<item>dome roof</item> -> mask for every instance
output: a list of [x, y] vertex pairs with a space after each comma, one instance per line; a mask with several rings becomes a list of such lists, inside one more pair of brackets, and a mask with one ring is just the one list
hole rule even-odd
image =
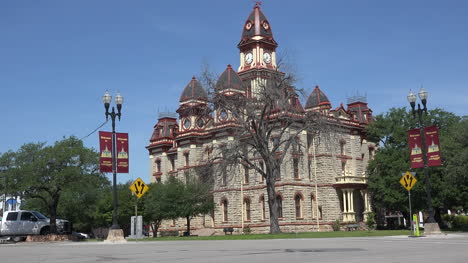
[[207, 93], [195, 77], [192, 77], [192, 79], [187, 85], [183, 91], [180, 98], [180, 102], [184, 102], [190, 100], [202, 100], [207, 101], [208, 97]]
[[317, 85], [308, 98], [307, 102], [306, 103], [306, 109], [324, 105], [327, 105], [331, 107], [331, 104], [328, 98], [320, 89], [318, 85]]
[[232, 69], [231, 65], [228, 65], [226, 69], [221, 75], [218, 80], [216, 84], [216, 90], [219, 91], [231, 89], [240, 90], [244, 92], [245, 88], [242, 84], [242, 81], [236, 72]]
[[238, 46], [242, 46], [253, 41], [263, 40], [261, 42], [266, 42], [277, 46], [277, 44], [273, 38], [272, 30], [269, 22], [266, 17], [260, 9], [258, 1], [257, 3], [245, 22], [243, 29], [242, 36], [241, 40]]

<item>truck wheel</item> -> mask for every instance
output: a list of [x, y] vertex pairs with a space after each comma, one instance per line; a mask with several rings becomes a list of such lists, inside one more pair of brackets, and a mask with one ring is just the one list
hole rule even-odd
[[20, 242], [25, 240], [27, 238], [20, 236], [16, 236], [11, 239], [15, 242]]
[[43, 227], [40, 232], [40, 235], [46, 235], [50, 234], [50, 229], [47, 225], [47, 227]]

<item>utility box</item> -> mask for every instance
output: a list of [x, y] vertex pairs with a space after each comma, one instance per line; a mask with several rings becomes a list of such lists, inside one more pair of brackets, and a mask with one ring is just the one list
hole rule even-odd
[[139, 239], [143, 238], [142, 229], [143, 224], [143, 220], [142, 216], [136, 216], [138, 217], [132, 216], [131, 219], [131, 235], [128, 237], [134, 239]]

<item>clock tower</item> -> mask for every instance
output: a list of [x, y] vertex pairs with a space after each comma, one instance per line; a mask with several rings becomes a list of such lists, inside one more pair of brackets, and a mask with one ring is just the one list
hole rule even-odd
[[266, 69], [275, 70], [277, 69], [276, 60], [276, 51], [277, 44], [273, 37], [273, 35], [270, 24], [266, 17], [260, 9], [260, 3], [257, 2], [244, 24], [241, 41], [239, 42], [238, 47], [240, 50], [240, 62], [239, 73], [255, 69]]

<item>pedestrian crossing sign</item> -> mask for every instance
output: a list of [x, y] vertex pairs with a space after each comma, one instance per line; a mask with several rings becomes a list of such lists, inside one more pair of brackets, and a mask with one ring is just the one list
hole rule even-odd
[[139, 198], [145, 194], [149, 189], [149, 187], [145, 184], [141, 178], [137, 178], [131, 185], [130, 187], [129, 187], [132, 192]]
[[408, 191], [410, 191], [415, 184], [416, 184], [417, 180], [415, 176], [415, 173], [405, 172], [402, 177], [399, 181], [402, 186]]

